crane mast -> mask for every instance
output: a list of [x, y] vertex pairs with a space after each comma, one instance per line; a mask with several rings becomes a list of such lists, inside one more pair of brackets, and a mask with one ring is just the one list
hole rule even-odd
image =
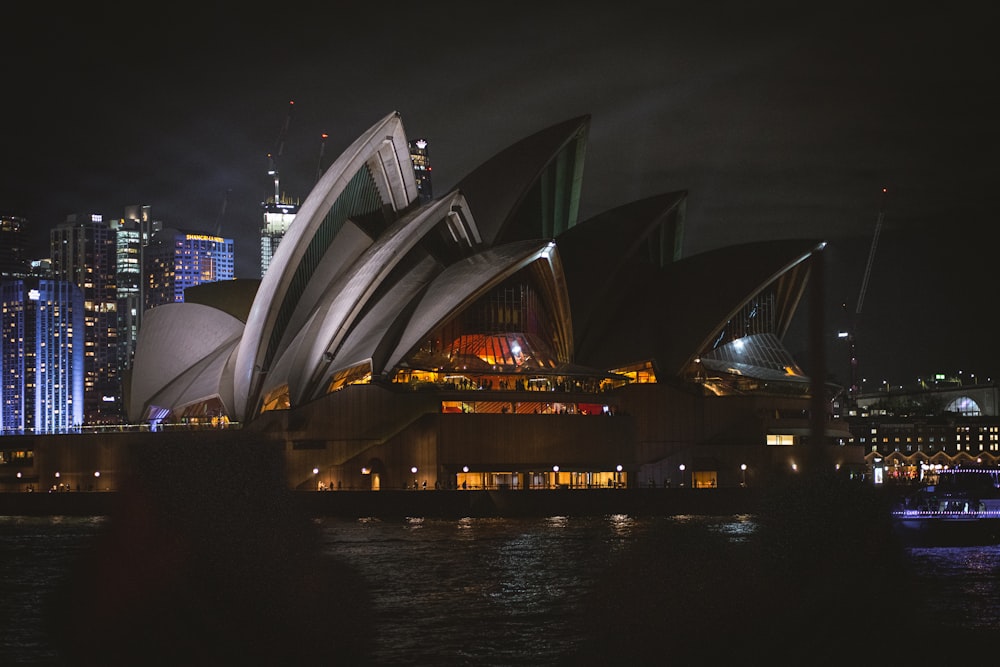
[[885, 212], [885, 201], [887, 193], [887, 188], [883, 187], [881, 192], [882, 196], [874, 233], [868, 256], [854, 313], [853, 322], [848, 337], [850, 348], [850, 368], [851, 374], [849, 392], [850, 403], [854, 403], [860, 390], [860, 378], [858, 370], [858, 363], [856, 345], [856, 341], [858, 325], [868, 287], [876, 250], [884, 220]]
[[294, 105], [294, 101], [289, 101], [289, 105], [287, 114], [276, 141], [274, 151], [268, 154], [268, 175], [273, 176], [274, 188], [274, 204], [280, 204], [281, 202], [279, 163], [282, 156]]
[[328, 133], [321, 133], [320, 147], [315, 180], [318, 184], [323, 172], [323, 158], [325, 151], [326, 140], [328, 139]]

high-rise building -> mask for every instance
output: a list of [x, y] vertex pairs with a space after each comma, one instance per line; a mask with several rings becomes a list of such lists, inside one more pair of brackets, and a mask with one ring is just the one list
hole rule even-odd
[[[299, 210], [299, 203], [282, 192], [280, 181], [280, 163], [284, 150], [284, 146], [294, 108], [294, 101], [290, 101], [287, 114], [272, 152], [268, 153], [268, 164], [267, 175], [273, 182], [273, 194], [262, 202], [263, 217], [260, 232], [260, 276], [264, 276], [268, 269], [280, 243]], [[321, 151], [318, 171], [322, 169], [322, 155]]]
[[33, 278], [0, 280], [0, 396], [0, 434], [63, 433], [78, 430], [84, 421], [85, 323], [84, 292], [72, 282]]
[[431, 174], [432, 168], [429, 160], [428, 143], [425, 139], [416, 139], [408, 142], [411, 160], [413, 166], [417, 189], [420, 203], [423, 203], [431, 200], [433, 196]]
[[293, 203], [289, 200], [280, 198], [270, 199], [263, 203], [263, 222], [260, 234], [260, 273], [262, 277], [267, 271], [280, 242], [297, 214], [299, 207], [298, 203]]
[[115, 231], [118, 335], [118, 363], [120, 369], [130, 368], [143, 310], [143, 290], [142, 269], [145, 249], [154, 233], [162, 228], [162, 222], [152, 220], [150, 205], [134, 205], [126, 207], [122, 219], [111, 221], [111, 228]]
[[27, 233], [28, 221], [21, 217], [8, 215], [0, 215], [0, 276], [17, 276], [24, 275], [28, 270], [26, 253]]
[[50, 248], [53, 279], [72, 282], [83, 290], [85, 314], [84, 353], [84, 423], [88, 425], [117, 424], [122, 421], [122, 406], [118, 352], [118, 326], [116, 280], [116, 254], [115, 235], [110, 225], [99, 214], [69, 215], [66, 221], [50, 232]]
[[184, 301], [184, 290], [189, 287], [212, 282], [231, 280], [235, 277], [233, 240], [203, 233], [168, 228], [156, 232], [145, 252], [145, 306], [147, 310], [156, 306]]

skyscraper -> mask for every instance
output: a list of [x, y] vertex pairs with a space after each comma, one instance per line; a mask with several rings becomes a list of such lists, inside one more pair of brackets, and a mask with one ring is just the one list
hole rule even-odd
[[260, 234], [260, 275], [263, 276], [267, 271], [280, 242], [297, 214], [299, 205], [288, 200], [280, 198], [270, 199], [263, 203], [263, 222]]
[[53, 229], [50, 234], [50, 247], [53, 279], [72, 282], [83, 291], [85, 313], [84, 354], [84, 423], [90, 425], [122, 423], [122, 407], [118, 353], [118, 326], [116, 280], [116, 256], [115, 235], [110, 225], [99, 214], [69, 215], [66, 222]]
[[[264, 276], [281, 241], [298, 212], [299, 204], [282, 192], [280, 182], [280, 162], [282, 157], [295, 102], [290, 100], [287, 113], [272, 152], [268, 153], [268, 164], [267, 175], [273, 182], [273, 194], [262, 202], [263, 216], [260, 232], [260, 276]], [[321, 168], [322, 156], [321, 152], [318, 169]]]
[[76, 430], [83, 424], [85, 399], [84, 384], [85, 358], [84, 346], [85, 314], [83, 291], [72, 282], [33, 278], [0, 280], [0, 399], [0, 434], [63, 433]]
[[150, 205], [134, 205], [126, 207], [122, 219], [111, 221], [111, 228], [115, 232], [118, 338], [118, 363], [120, 370], [130, 367], [143, 311], [142, 280], [142, 268], [145, 248], [149, 243], [153, 233], [162, 228], [162, 222], [152, 221]]
[[0, 215], [0, 276], [16, 276], [25, 274], [28, 270], [26, 252], [27, 220], [21, 217], [8, 215]]
[[233, 279], [235, 275], [234, 262], [234, 240], [202, 233], [168, 228], [155, 233], [150, 244], [145, 250], [145, 305], [146, 309], [169, 303], [184, 302], [184, 289], [200, 284]]
[[429, 161], [428, 142], [424, 139], [416, 139], [408, 142], [411, 160], [413, 167], [420, 202], [424, 203], [431, 200], [433, 196], [431, 173], [432, 169]]

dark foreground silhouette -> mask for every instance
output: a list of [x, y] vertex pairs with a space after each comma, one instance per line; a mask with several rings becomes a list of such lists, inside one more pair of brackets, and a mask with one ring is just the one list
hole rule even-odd
[[586, 640], [564, 664], [736, 664], [807, 665], [950, 664], [956, 659], [976, 657], [1000, 638], [1000, 631], [986, 634], [981, 630], [940, 632], [939, 619], [914, 613], [915, 590], [903, 546], [892, 529], [890, 506], [872, 487], [836, 477], [798, 477], [779, 480], [764, 495], [756, 518], [760, 529], [734, 549], [733, 536], [720, 534], [710, 541], [692, 528], [692, 540], [684, 539], [683, 530], [639, 542], [613, 570], [604, 574], [588, 604]]
[[48, 608], [52, 638], [66, 664], [154, 665], [361, 664], [366, 663], [370, 619], [369, 600], [362, 581], [348, 566], [322, 553], [318, 530], [306, 515], [294, 508], [283, 478], [282, 457], [272, 447], [247, 440], [236, 447], [230, 443], [188, 445], [176, 442], [134, 451], [133, 472], [102, 533], [59, 588]]

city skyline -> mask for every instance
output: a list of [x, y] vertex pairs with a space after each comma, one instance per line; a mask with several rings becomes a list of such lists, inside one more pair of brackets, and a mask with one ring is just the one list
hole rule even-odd
[[[855, 308], [880, 206], [880, 188], [889, 188], [882, 231], [857, 327], [861, 375], [901, 383], [914, 373], [960, 371], [990, 378], [1000, 366], [982, 304], [991, 298], [989, 174], [985, 161], [996, 143], [983, 91], [990, 61], [983, 17], [951, 17], [915, 9], [902, 16], [876, 4], [852, 14], [847, 7], [799, 9], [726, 3], [709, 8], [671, 6], [669, 22], [650, 21], [641, 14], [597, 5], [572, 12], [508, 5], [485, 30], [447, 4], [421, 10], [336, 8], [336, 15], [298, 16], [283, 30], [254, 18], [205, 11], [196, 22], [176, 8], [137, 32], [127, 16], [109, 16], [96, 23], [84, 13], [28, 18], [4, 69], [27, 102], [4, 111], [14, 135], [0, 181], [0, 208], [47, 232], [73, 212], [118, 215], [125, 206], [147, 203], [166, 226], [208, 230], [220, 223], [223, 236], [235, 238], [238, 276], [252, 278], [259, 269], [260, 203], [268, 196], [267, 153], [274, 151], [290, 100], [296, 101], [279, 167], [287, 194], [304, 200], [315, 180], [321, 156], [331, 161], [364, 128], [394, 108], [403, 114], [408, 135], [428, 139], [437, 195], [446, 193], [460, 176], [530, 130], [585, 113], [593, 116], [581, 218], [606, 210], [623, 191], [634, 198], [682, 188], [689, 191], [685, 254], [759, 239], [818, 238], [828, 240], [827, 327], [832, 337]], [[846, 358], [831, 341], [827, 369], [846, 380]], [[797, 357], [808, 363], [807, 349], [790, 345]]]

